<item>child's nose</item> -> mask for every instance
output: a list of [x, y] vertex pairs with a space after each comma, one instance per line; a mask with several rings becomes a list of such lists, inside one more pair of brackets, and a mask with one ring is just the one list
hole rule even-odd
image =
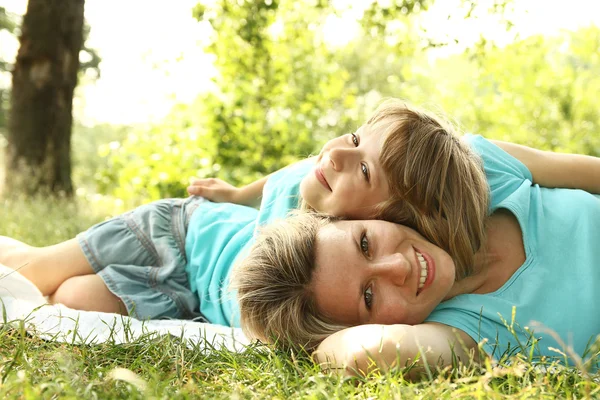
[[334, 170], [340, 171], [350, 163], [356, 158], [357, 154], [356, 150], [352, 148], [335, 148], [330, 150], [329, 157], [333, 165]]

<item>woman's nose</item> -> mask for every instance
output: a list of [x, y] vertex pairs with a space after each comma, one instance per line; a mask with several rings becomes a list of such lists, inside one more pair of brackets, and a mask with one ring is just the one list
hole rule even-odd
[[396, 286], [400, 286], [404, 285], [410, 276], [412, 271], [412, 268], [410, 263], [404, 255], [400, 253], [395, 253], [393, 254], [387, 255], [376, 260], [375, 267], [379, 276], [388, 280]]

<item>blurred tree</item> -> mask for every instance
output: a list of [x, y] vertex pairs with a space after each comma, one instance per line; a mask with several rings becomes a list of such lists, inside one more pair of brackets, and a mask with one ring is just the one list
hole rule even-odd
[[72, 121], [72, 102], [79, 66], [79, 55], [83, 41], [84, 0], [30, 0], [21, 27], [20, 46], [13, 72], [5, 179], [6, 187], [5, 193], [21, 192], [32, 193], [42, 190], [70, 195], [73, 191], [71, 177], [70, 140]]
[[[96, 49], [92, 48], [87, 45], [87, 41], [90, 31], [90, 27], [88, 23], [84, 21], [83, 47], [80, 53], [80, 61], [82, 56], [86, 59], [83, 63], [81, 60], [79, 68], [80, 74], [86, 74], [89, 80], [94, 80], [100, 77], [100, 70], [99, 66], [101, 59]], [[21, 18], [19, 15], [9, 12], [4, 8], [0, 6], [0, 31], [5, 31], [12, 35], [17, 33]], [[0, 135], [5, 135], [7, 122], [6, 118], [9, 106], [10, 94], [10, 87], [0, 87]], [[0, 58], [0, 74], [5, 73], [10, 73], [13, 67], [12, 63], [4, 59]]]
[[[0, 6], [0, 31], [4, 30], [11, 34], [17, 29], [16, 17], [14, 14], [7, 12], [5, 8]], [[9, 71], [10, 64], [6, 60], [0, 59], [0, 71]]]
[[[79, 54], [80, 63], [79, 64], [79, 72], [91, 76], [92, 81], [96, 79], [100, 78], [101, 72], [100, 67], [100, 63], [102, 60], [96, 49], [89, 47], [88, 42], [88, 38], [91, 30], [90, 26], [86, 20], [84, 20], [83, 31], [83, 42], [81, 50]], [[81, 60], [83, 56], [84, 60]]]
[[[16, 20], [16, 16], [6, 11], [5, 7], [0, 7], [0, 31], [6, 31], [11, 34], [15, 32], [17, 25]], [[0, 135], [3, 135], [6, 124], [6, 114], [8, 99], [10, 91], [6, 88], [0, 87]], [[0, 58], [0, 74], [6, 72], [10, 71], [11, 65], [8, 61]]]

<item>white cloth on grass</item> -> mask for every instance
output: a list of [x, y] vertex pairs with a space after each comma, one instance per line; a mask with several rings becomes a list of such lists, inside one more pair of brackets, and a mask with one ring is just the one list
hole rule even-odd
[[169, 334], [188, 341], [190, 345], [197, 346], [208, 351], [214, 348], [240, 352], [250, 342], [239, 328], [230, 328], [218, 325], [182, 320], [158, 320], [142, 321], [116, 314], [75, 310], [59, 304], [50, 305], [35, 285], [19, 273], [0, 264], [0, 324], [23, 322], [28, 332], [47, 340], [80, 344], [96, 344], [105, 342], [126, 343], [146, 335], [160, 335]]

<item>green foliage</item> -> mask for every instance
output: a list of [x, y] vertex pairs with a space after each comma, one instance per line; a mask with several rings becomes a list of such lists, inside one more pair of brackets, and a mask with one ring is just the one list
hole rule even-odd
[[485, 52], [485, 56], [468, 60], [464, 55], [439, 62], [437, 77], [441, 77], [439, 71], [451, 71], [452, 79], [440, 80], [442, 84], [439, 88], [441, 102], [449, 113], [459, 119], [467, 131], [483, 134], [491, 138], [515, 142], [542, 149], [564, 152], [572, 152], [600, 156], [600, 112], [598, 108], [596, 94], [600, 92], [600, 58], [597, 53], [600, 48], [600, 28], [590, 27], [574, 32], [565, 32], [558, 37], [550, 38], [535, 36], [500, 49], [494, 48]]
[[[247, 183], [317, 152], [327, 139], [357, 129], [370, 106], [362, 97], [373, 88], [357, 83], [365, 70], [361, 67], [340, 63], [342, 51], [328, 46], [320, 28], [336, 11], [327, 1], [309, 0], [301, 2], [251, 1], [236, 2], [221, 0], [209, 6], [200, 4], [193, 10], [196, 18], [210, 23], [214, 31], [211, 43], [205, 50], [213, 55], [219, 73], [215, 80], [217, 91], [199, 97], [194, 105], [186, 109], [201, 116], [187, 113], [187, 123], [203, 133], [195, 136], [196, 140], [174, 141], [186, 147], [180, 148], [181, 156], [176, 166], [184, 173], [164, 175], [164, 164], [155, 164], [148, 156], [154, 152], [163, 152], [166, 140], [171, 143], [177, 124], [185, 124], [186, 116], [179, 110], [175, 111], [179, 122], [174, 124], [171, 117], [163, 126], [154, 128], [143, 139], [143, 147], [136, 138], [121, 143], [119, 150], [108, 152], [106, 167], [101, 173], [103, 188], [118, 196], [126, 196], [140, 187], [142, 195], [151, 198], [178, 195], [189, 175], [216, 176], [238, 185]], [[388, 16], [404, 16], [418, 8], [425, 8], [426, 1], [411, 3], [409, 11], [404, 10], [410, 2], [395, 2], [389, 8]], [[365, 28], [382, 23], [382, 16], [370, 13]], [[353, 51], [360, 51], [356, 45], [345, 52], [349, 61]], [[373, 70], [375, 64], [370, 64], [365, 69]]]
[[[207, 5], [199, 4], [193, 10], [195, 18], [210, 23], [213, 29], [211, 43], [205, 50], [213, 55], [218, 74], [214, 80], [216, 91], [199, 96], [193, 104], [178, 106], [164, 122], [145, 129], [135, 128], [127, 138], [102, 147], [100, 153], [105, 158], [95, 176], [101, 191], [135, 203], [170, 196], [181, 196], [191, 176], [216, 176], [240, 186], [318, 151], [327, 139], [356, 129], [383, 97], [400, 97], [434, 111], [443, 110], [461, 125], [462, 130], [544, 149], [600, 155], [599, 115], [595, 94], [600, 92], [600, 28], [592, 27], [551, 37], [535, 36], [500, 48], [482, 38], [478, 44], [464, 53], [432, 61], [429, 49], [440, 45], [427, 38], [413, 15], [429, 7], [433, 1], [398, 0], [372, 3], [364, 12], [356, 38], [343, 45], [334, 46], [327, 43], [321, 28], [331, 17], [344, 12], [323, 0], [284, 2], [275, 0], [253, 1], [218, 0]], [[513, 2], [506, 0], [492, 1], [492, 12], [503, 13]], [[465, 19], [474, 14], [478, 2], [465, 0]]]
[[389, 22], [402, 20], [408, 15], [427, 9], [433, 1], [431, 0], [391, 0], [386, 2], [373, 1], [365, 11], [362, 20], [362, 25], [366, 33], [371, 39], [375, 39], [387, 36], [393, 36], [395, 33], [390, 28], [394, 25]]
[[100, 146], [98, 152], [104, 163], [96, 171], [94, 178], [101, 192], [110, 193], [132, 205], [137, 204], [144, 200], [178, 196], [185, 196], [185, 188], [188, 184], [190, 176], [196, 175], [205, 176], [215, 174], [213, 157], [216, 146], [213, 138], [205, 128], [206, 122], [202, 114], [197, 111], [197, 105], [181, 105], [175, 108], [170, 116], [160, 126], [136, 127], [121, 140], [117, 138]]
[[261, 1], [236, 3], [224, 0], [196, 14], [209, 22], [215, 31], [212, 43], [206, 50], [215, 55], [215, 64], [220, 73], [215, 81], [219, 92], [202, 98], [203, 111], [209, 119], [206, 128], [215, 136], [217, 148], [214, 160], [220, 168], [219, 176], [234, 183], [245, 183], [285, 166], [318, 150], [322, 141], [347, 128], [351, 122], [343, 115], [338, 115], [340, 110], [354, 108], [354, 93], [346, 88], [347, 74], [333, 62], [333, 54], [325, 45], [319, 30], [315, 29], [331, 11], [329, 6], [318, 1], [294, 2]]
[[132, 127], [106, 124], [99, 124], [89, 127], [74, 121], [71, 139], [71, 158], [73, 170], [72, 177], [75, 187], [91, 192], [95, 192], [97, 188], [94, 183], [98, 172], [103, 166], [105, 162], [104, 158], [100, 156], [100, 151], [110, 147], [111, 143], [119, 142], [125, 139], [128, 133], [132, 131]]

